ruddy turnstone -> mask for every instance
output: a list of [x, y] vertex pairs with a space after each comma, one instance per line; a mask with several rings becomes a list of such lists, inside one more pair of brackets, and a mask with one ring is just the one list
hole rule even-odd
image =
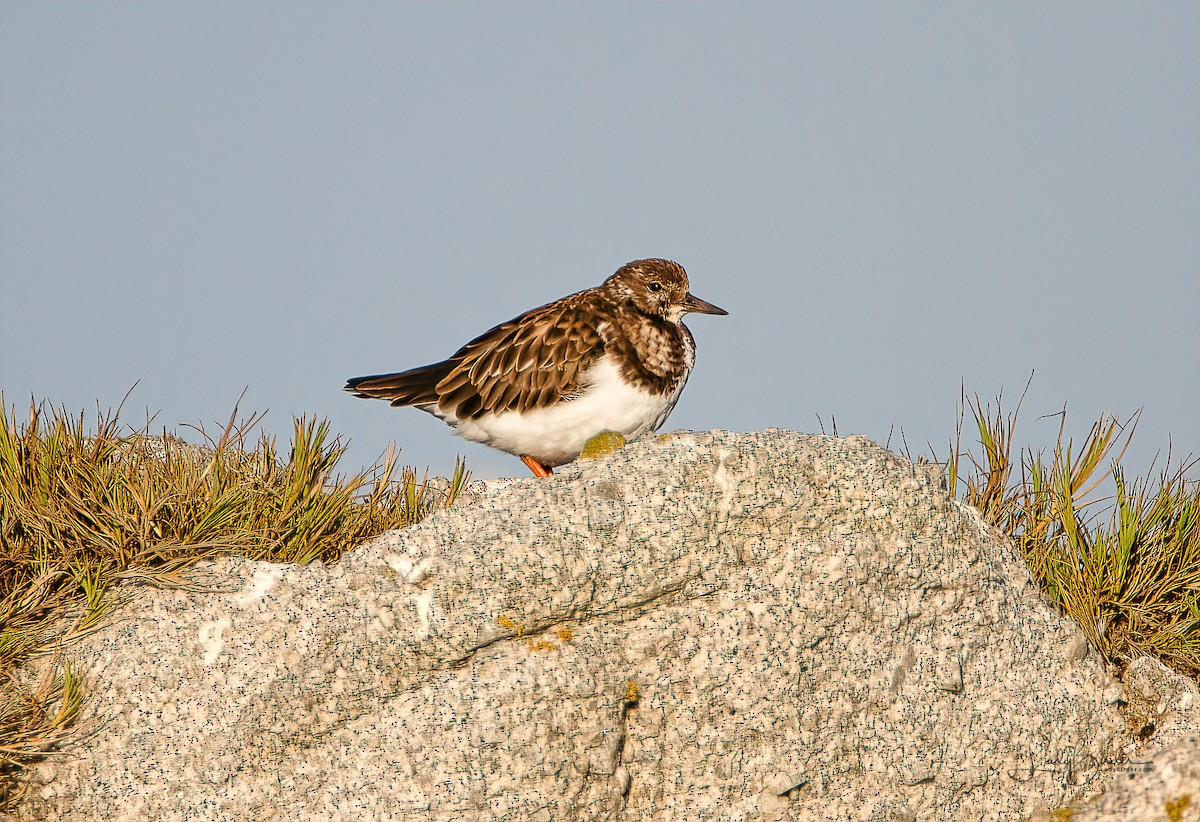
[[551, 476], [553, 467], [574, 461], [590, 438], [604, 431], [618, 432], [629, 440], [659, 428], [675, 406], [696, 359], [693, 335], [681, 321], [684, 313], [728, 314], [723, 310], [688, 293], [688, 276], [680, 264], [659, 258], [626, 263], [602, 284], [529, 311], [480, 335], [446, 360], [403, 372], [351, 378], [344, 388], [358, 397], [389, 400], [392, 406], [412, 406], [435, 415], [454, 428], [459, 435], [520, 457], [537, 477]]

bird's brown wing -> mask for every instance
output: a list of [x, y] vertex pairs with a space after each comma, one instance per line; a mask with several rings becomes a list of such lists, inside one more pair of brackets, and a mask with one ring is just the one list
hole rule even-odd
[[581, 295], [573, 296], [535, 309], [494, 328], [468, 343], [446, 362], [453, 367], [435, 386], [439, 408], [461, 419], [510, 410], [523, 411], [550, 406], [581, 391], [583, 373], [604, 354], [604, 343], [600, 329], [603, 319], [583, 308]]
[[582, 306], [585, 291], [525, 313], [490, 330], [470, 342], [445, 361], [404, 372], [352, 378], [344, 388], [357, 396], [390, 400], [392, 406], [436, 406], [440, 412], [464, 419], [509, 410], [525, 411], [554, 404], [583, 390], [582, 375], [605, 351], [600, 327], [603, 320]]
[[453, 362], [442, 362], [398, 373], [372, 375], [352, 378], [348, 380], [344, 389], [361, 398], [373, 398], [389, 400], [392, 406], [430, 406], [437, 402], [436, 386], [451, 370]]

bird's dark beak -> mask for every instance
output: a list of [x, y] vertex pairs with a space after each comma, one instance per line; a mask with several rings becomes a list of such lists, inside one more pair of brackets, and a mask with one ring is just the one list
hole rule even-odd
[[727, 315], [728, 312], [714, 305], [696, 297], [690, 293], [688, 293], [684, 302], [685, 313], [696, 313], [716, 315]]

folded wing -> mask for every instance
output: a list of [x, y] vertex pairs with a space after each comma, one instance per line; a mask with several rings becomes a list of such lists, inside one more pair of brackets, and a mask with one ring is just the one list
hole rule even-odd
[[358, 396], [389, 400], [393, 406], [420, 406], [462, 419], [506, 411], [525, 411], [549, 406], [580, 393], [584, 390], [583, 373], [604, 354], [603, 321], [592, 312], [580, 311], [578, 301], [569, 298], [534, 310], [495, 327], [468, 343], [446, 361], [398, 373], [355, 378], [348, 381], [345, 389]]

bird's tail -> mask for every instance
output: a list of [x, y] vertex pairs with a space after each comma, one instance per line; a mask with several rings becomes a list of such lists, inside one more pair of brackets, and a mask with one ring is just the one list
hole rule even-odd
[[448, 375], [453, 366], [451, 362], [443, 362], [397, 373], [350, 378], [343, 389], [361, 398], [374, 398], [388, 400], [392, 406], [420, 406], [438, 403], [437, 384]]

